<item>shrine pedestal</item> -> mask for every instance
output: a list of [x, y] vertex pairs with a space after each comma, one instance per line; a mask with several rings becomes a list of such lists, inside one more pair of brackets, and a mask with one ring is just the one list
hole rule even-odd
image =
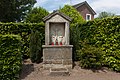
[[73, 45], [44, 45], [42, 46], [43, 48], [43, 68], [45, 69], [49, 69], [53, 67], [58, 67], [63, 66], [61, 67], [71, 68], [72, 70], [72, 49]]

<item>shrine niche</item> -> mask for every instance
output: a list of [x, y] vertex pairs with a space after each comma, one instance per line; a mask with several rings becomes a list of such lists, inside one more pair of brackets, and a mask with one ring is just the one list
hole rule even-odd
[[50, 23], [50, 33], [49, 31], [50, 37], [50, 45], [65, 45], [65, 23]]
[[54, 12], [43, 18], [43, 19], [45, 23], [45, 45], [41, 46], [43, 47], [43, 64], [44, 62], [43, 68], [48, 68], [48, 69], [53, 67], [56, 66], [60, 65], [64, 66], [68, 68], [72, 68], [72, 49], [73, 45], [69, 45], [69, 27], [71, 19], [72, 18], [70, 18], [62, 13], [58, 11], [56, 11]]

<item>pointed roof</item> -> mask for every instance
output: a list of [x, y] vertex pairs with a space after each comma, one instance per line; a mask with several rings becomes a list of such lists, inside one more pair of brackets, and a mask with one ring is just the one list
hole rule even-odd
[[48, 20], [54, 16], [58, 14], [59, 15], [69, 21], [71, 21], [71, 18], [68, 16], [64, 14], [57, 10], [55, 11], [52, 12], [52, 13], [47, 16], [43, 18], [43, 21], [47, 21]]
[[83, 2], [72, 6], [77, 9], [77, 8], [83, 6], [81, 5], [86, 5], [91, 12], [95, 15], [96, 13], [90, 6], [86, 1]]

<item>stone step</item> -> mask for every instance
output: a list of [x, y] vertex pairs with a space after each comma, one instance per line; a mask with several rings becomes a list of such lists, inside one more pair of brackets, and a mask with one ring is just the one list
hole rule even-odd
[[51, 68], [67, 68], [62, 64], [52, 64]]
[[[55, 65], [54, 67], [50, 68], [50, 75], [53, 76], [69, 76], [70, 74], [69, 75], [69, 71], [66, 67], [59, 65]], [[56, 68], [56, 66], [57, 66], [57, 67]]]

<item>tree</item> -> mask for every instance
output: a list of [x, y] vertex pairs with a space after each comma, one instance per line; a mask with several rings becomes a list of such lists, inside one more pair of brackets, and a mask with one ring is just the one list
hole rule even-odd
[[25, 22], [38, 23], [42, 22], [43, 21], [42, 17], [43, 19], [47, 14], [48, 16], [49, 12], [43, 8], [41, 7], [36, 8], [38, 7], [34, 8], [28, 13], [26, 19], [25, 17]]
[[22, 21], [24, 17], [27, 13], [28, 12], [30, 11], [36, 2], [36, 0], [1, 0], [0, 3], [0, 13], [1, 11], [0, 16], [0, 22], [17, 22]]
[[71, 26], [75, 26], [79, 24], [84, 22], [84, 20], [82, 16], [80, 14], [76, 9], [69, 5], [65, 5], [64, 7], [60, 9], [60, 13], [61, 12], [67, 15], [72, 19], [71, 24]]
[[106, 12], [105, 11], [100, 13], [99, 12], [98, 18], [103, 19], [101, 18], [111, 17], [115, 16], [115, 14]]

